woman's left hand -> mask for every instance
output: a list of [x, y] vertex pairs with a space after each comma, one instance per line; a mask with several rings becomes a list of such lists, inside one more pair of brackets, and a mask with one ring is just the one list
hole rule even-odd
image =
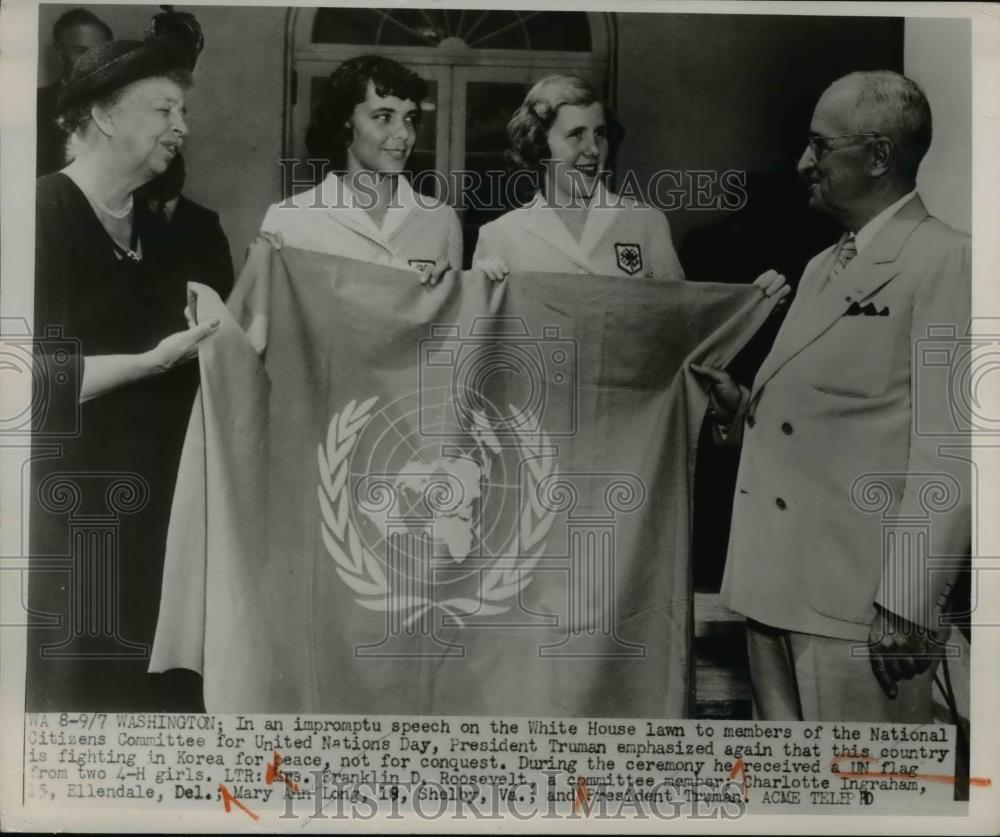
[[433, 267], [425, 267], [421, 269], [419, 283], [434, 286], [438, 284], [445, 275], [453, 269], [448, 260], [443, 258], [438, 260]]
[[774, 270], [769, 270], [756, 278], [753, 285], [758, 288], [768, 297], [776, 296], [779, 301], [783, 299], [790, 293], [790, 289], [783, 275]]
[[205, 323], [196, 325], [163, 338], [158, 345], [144, 355], [150, 368], [156, 373], [166, 372], [197, 357], [199, 344], [216, 332], [220, 324], [218, 319], [214, 318]]

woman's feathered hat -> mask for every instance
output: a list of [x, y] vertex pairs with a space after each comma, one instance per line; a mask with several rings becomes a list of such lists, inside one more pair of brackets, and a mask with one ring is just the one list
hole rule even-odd
[[179, 70], [192, 71], [204, 44], [201, 28], [192, 14], [173, 11], [169, 6], [164, 6], [165, 11], [153, 16], [143, 41], [127, 40], [112, 41], [90, 49], [80, 58], [68, 80], [62, 87], [57, 100], [57, 112], [61, 114], [74, 107], [95, 101], [133, 82]]

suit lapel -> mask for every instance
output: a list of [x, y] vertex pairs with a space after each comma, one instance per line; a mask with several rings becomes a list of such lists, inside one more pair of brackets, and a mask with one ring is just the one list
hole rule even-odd
[[395, 199], [386, 213], [380, 233], [380, 237], [385, 241], [389, 241], [399, 232], [410, 213], [416, 208], [416, 200], [412, 188], [406, 178], [402, 175], [397, 175], [397, 181]]
[[755, 377], [750, 398], [755, 398], [766, 383], [791, 359], [832, 327], [852, 303], [861, 303], [893, 279], [900, 271], [897, 259], [906, 241], [918, 224], [929, 216], [920, 198], [916, 196], [889, 219], [868, 246], [850, 262], [841, 275], [817, 292], [816, 287], [829, 273], [839, 247], [833, 247], [827, 257], [817, 260], [815, 269], [802, 279], [800, 292], [807, 292], [795, 315], [784, 324], [771, 351]]
[[584, 269], [589, 273], [594, 273], [593, 268], [587, 254], [573, 238], [569, 231], [553, 209], [547, 207], [539, 194], [530, 210], [531, 215], [528, 226], [528, 232], [542, 239], [551, 247], [557, 250], [576, 265]]
[[[797, 294], [802, 295], [801, 300], [796, 300], [795, 310], [790, 313], [779, 332], [771, 349], [755, 376], [751, 392], [751, 398], [755, 397], [764, 384], [796, 353], [806, 344], [803, 340], [805, 336], [812, 333], [810, 328], [813, 318], [810, 308], [816, 304], [816, 299], [819, 295], [818, 286], [828, 274], [836, 257], [837, 245], [833, 245], [825, 255], [821, 254], [805, 272], [800, 282]], [[800, 324], [805, 319], [805, 325]]]
[[603, 184], [599, 184], [588, 213], [580, 244], [581, 250], [587, 255], [588, 259], [594, 255], [605, 234], [614, 222], [622, 210], [619, 197], [605, 188]]
[[330, 207], [326, 211], [331, 222], [348, 229], [360, 236], [381, 245], [382, 241], [376, 226], [366, 211], [354, 205], [355, 197], [351, 190], [345, 187], [343, 193], [344, 197], [342, 205]]
[[388, 251], [387, 241], [397, 232], [415, 204], [412, 190], [402, 176], [397, 191], [395, 205], [387, 210], [380, 230], [367, 211], [358, 204], [370, 199], [368, 196], [356, 195], [342, 178], [337, 185], [340, 190], [341, 200], [326, 211], [331, 221], [354, 232]]

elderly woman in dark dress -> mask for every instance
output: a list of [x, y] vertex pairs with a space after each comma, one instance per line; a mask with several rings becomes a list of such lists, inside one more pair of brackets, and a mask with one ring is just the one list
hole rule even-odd
[[198, 235], [171, 231], [131, 192], [167, 170], [185, 140], [184, 98], [202, 42], [199, 26], [190, 14], [157, 14], [145, 41], [114, 41], [91, 49], [77, 64], [58, 101], [59, 119], [70, 135], [70, 165], [36, 182], [36, 382], [34, 422], [36, 449], [32, 486], [31, 557], [26, 705], [28, 710], [196, 711], [202, 707], [200, 678], [188, 671], [147, 675], [148, 648], [155, 632], [167, 525], [181, 447], [198, 381], [197, 347], [214, 332], [217, 322], [195, 323], [186, 290], [189, 279], [207, 284], [225, 297], [234, 281], [227, 243], [214, 213]]

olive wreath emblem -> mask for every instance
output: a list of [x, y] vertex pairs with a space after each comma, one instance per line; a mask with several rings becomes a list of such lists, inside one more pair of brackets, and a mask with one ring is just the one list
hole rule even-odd
[[[556, 510], [546, 506], [539, 494], [539, 485], [551, 485], [551, 478], [556, 472], [556, 457], [548, 436], [540, 427], [536, 417], [519, 416], [509, 420], [525, 464], [526, 492], [519, 514], [517, 530], [502, 552], [517, 555], [515, 562], [504, 567], [492, 566], [482, 573], [478, 598], [451, 598], [440, 601], [416, 596], [391, 596], [389, 582], [375, 554], [363, 543], [351, 518], [348, 487], [349, 457], [378, 400], [377, 395], [359, 404], [354, 399], [330, 419], [325, 445], [320, 442], [317, 453], [320, 482], [317, 489], [321, 515], [320, 525], [322, 540], [339, 576], [357, 595], [356, 602], [367, 609], [384, 612], [391, 608], [404, 609], [404, 624], [409, 625], [429, 610], [440, 609], [461, 625], [464, 617], [496, 615], [508, 611], [513, 604], [511, 600], [532, 582], [530, 573], [545, 552], [547, 536], [556, 516]], [[500, 449], [488, 419], [480, 413], [474, 413], [470, 433], [486, 441], [495, 452]]]

